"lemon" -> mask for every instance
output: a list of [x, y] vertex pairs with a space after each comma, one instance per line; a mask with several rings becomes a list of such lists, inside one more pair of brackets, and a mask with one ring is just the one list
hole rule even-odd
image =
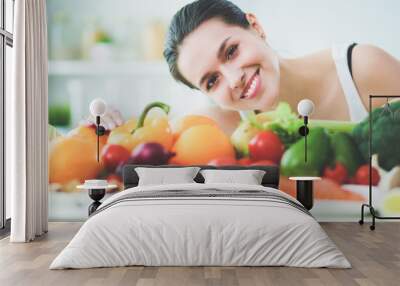
[[381, 206], [382, 211], [387, 215], [389, 215], [400, 214], [400, 188], [395, 188], [387, 193], [383, 199]]

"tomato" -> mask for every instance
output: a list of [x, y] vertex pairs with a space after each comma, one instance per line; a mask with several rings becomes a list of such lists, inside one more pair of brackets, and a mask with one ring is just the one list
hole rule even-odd
[[124, 189], [122, 177], [116, 174], [109, 174], [106, 179], [109, 184], [113, 184], [117, 186], [116, 188], [108, 189], [105, 191], [108, 193], [112, 193], [117, 192]]
[[124, 163], [128, 160], [130, 156], [130, 152], [124, 147], [120, 145], [113, 144], [109, 144], [104, 147], [102, 151], [102, 160], [108, 170], [115, 170], [120, 163]]
[[251, 159], [247, 157], [244, 157], [238, 160], [238, 164], [242, 166], [247, 166], [251, 164], [252, 163]]
[[278, 165], [274, 162], [270, 160], [259, 160], [261, 161], [256, 161], [251, 163], [250, 166], [274, 166]]
[[347, 181], [346, 182], [346, 183], [351, 184], [357, 184], [357, 182], [355, 178], [356, 177], [349, 177]]
[[106, 177], [108, 183], [114, 183], [118, 184], [122, 183], [122, 177], [118, 175], [113, 173], [113, 174], [108, 175], [107, 178]]
[[262, 131], [256, 135], [250, 140], [249, 144], [249, 148], [250, 158], [255, 161], [265, 160], [269, 160], [279, 164], [281, 158], [284, 152], [284, 146], [279, 138], [276, 134], [271, 131]]
[[346, 180], [348, 176], [348, 173], [346, 167], [342, 164], [338, 162], [337, 162], [334, 167], [335, 168], [326, 167], [323, 173], [323, 177], [328, 178], [340, 184], [343, 184]]
[[[357, 184], [368, 185], [369, 185], [369, 166], [370, 165], [366, 164], [358, 168], [355, 175], [355, 180]], [[378, 185], [378, 184], [380, 180], [380, 176], [376, 168], [372, 167], [371, 180], [372, 185], [374, 186]]]
[[220, 157], [222, 158], [217, 158], [210, 161], [209, 161], [207, 165], [220, 166], [233, 165], [237, 165], [238, 163], [235, 158], [229, 157]]

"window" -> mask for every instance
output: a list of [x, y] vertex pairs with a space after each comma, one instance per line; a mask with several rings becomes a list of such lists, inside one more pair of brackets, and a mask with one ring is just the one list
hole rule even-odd
[[9, 227], [9, 220], [7, 220], [10, 216], [9, 203], [9, 195], [5, 189], [5, 130], [6, 126], [5, 119], [5, 111], [6, 97], [11, 91], [11, 78], [12, 54], [11, 54], [13, 43], [13, 32], [14, 10], [14, 0], [0, 0], [0, 229], [2, 229], [0, 236], [4, 231], [7, 231], [6, 226]]

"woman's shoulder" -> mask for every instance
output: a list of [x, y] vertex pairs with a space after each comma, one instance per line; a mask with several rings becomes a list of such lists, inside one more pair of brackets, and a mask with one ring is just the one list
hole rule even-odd
[[332, 45], [331, 50], [333, 56], [338, 58], [341, 57], [346, 58], [349, 48], [352, 48], [352, 54], [358, 58], [365, 59], [371, 57], [372, 60], [378, 60], [386, 56], [390, 56], [385, 50], [377, 46], [369, 44], [361, 44], [352, 42], [350, 43], [337, 43]]
[[400, 62], [398, 60], [383, 49], [379, 47], [373, 45], [367, 44], [359, 44], [354, 47], [352, 60], [353, 62], [355, 77], [356, 80], [360, 82], [365, 81], [366, 83], [373, 79], [377, 79], [383, 76], [390, 76], [390, 72], [397, 72], [396, 78], [398, 78], [398, 74], [400, 66]]
[[353, 54], [353, 58], [354, 62], [360, 67], [368, 68], [372, 68], [384, 65], [387, 61], [388, 62], [392, 61], [396, 59], [383, 49], [377, 46], [369, 44], [358, 44], [354, 47]]
[[359, 44], [354, 47], [352, 59], [353, 73], [354, 80], [358, 89], [361, 94], [398, 94], [400, 91], [400, 83], [398, 79], [400, 72], [400, 61], [383, 49], [374, 45], [366, 44]]

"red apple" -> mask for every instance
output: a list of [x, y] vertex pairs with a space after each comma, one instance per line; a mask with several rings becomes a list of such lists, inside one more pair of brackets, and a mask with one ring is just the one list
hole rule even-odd
[[130, 156], [130, 152], [124, 147], [120, 145], [112, 144], [105, 146], [102, 151], [102, 157], [101, 155], [102, 160], [106, 167], [108, 171], [114, 171], [117, 167], [119, 164], [123, 164], [124, 163], [128, 160]]

